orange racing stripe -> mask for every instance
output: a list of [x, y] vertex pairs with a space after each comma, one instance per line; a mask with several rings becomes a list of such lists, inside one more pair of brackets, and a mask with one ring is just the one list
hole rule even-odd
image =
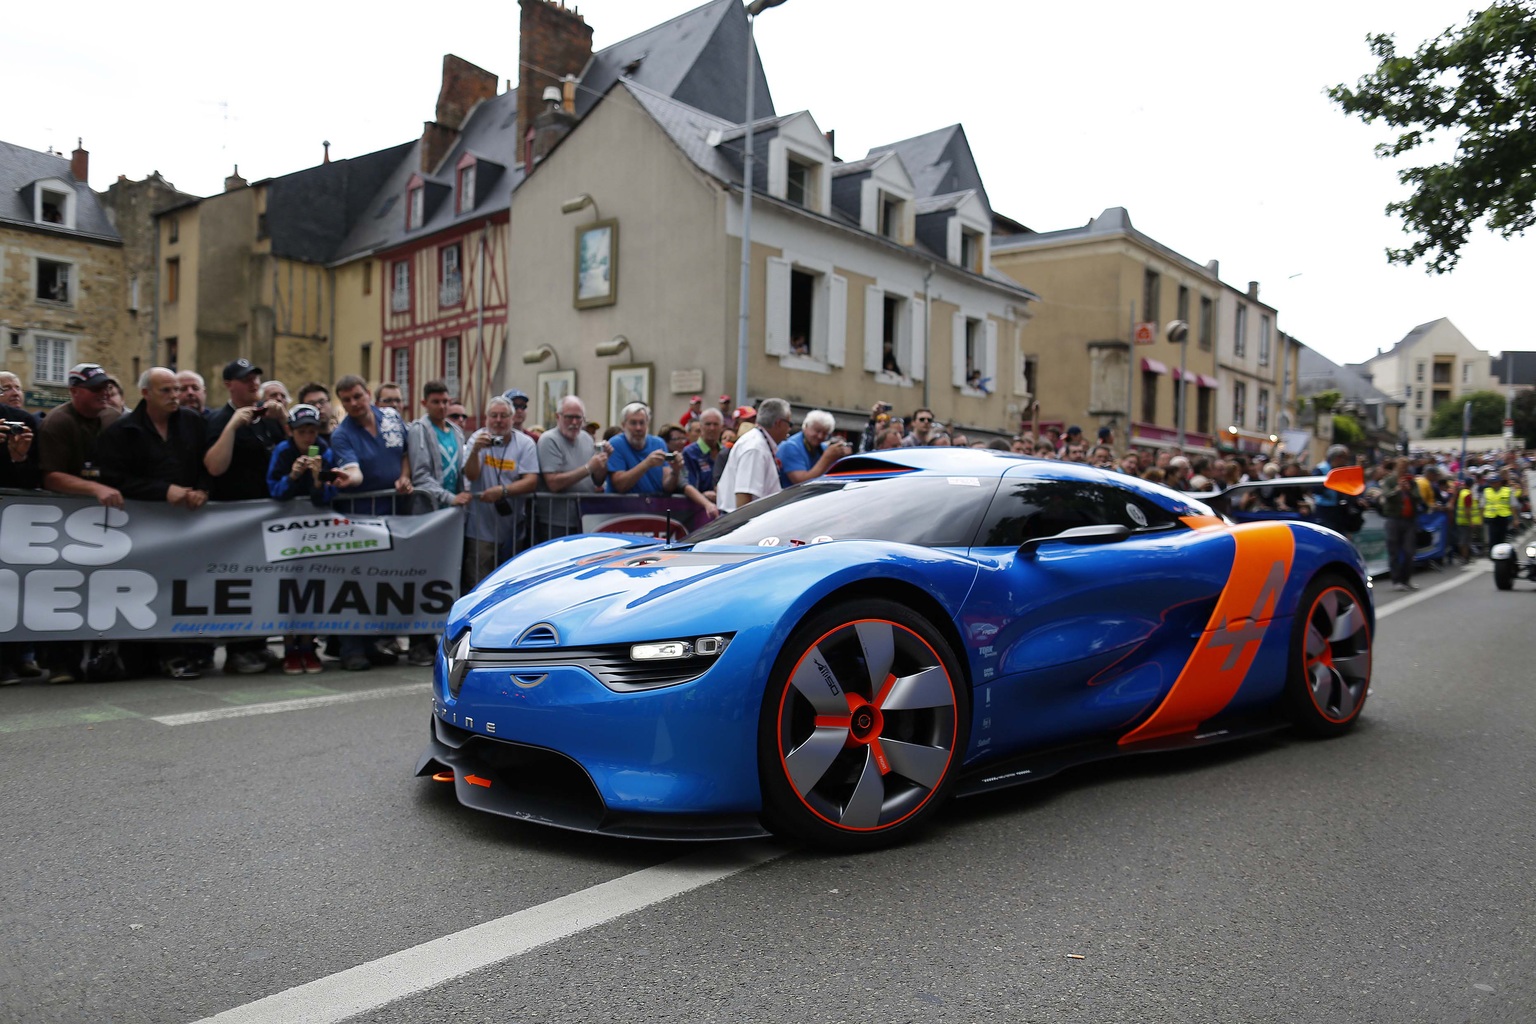
[[1223, 710], [1236, 694], [1247, 675], [1269, 627], [1292, 564], [1295, 539], [1288, 524], [1273, 522], [1242, 525], [1230, 529], [1236, 547], [1229, 578], [1196, 648], [1160, 705], [1146, 721], [1120, 738], [1119, 743], [1125, 745], [1191, 731]]

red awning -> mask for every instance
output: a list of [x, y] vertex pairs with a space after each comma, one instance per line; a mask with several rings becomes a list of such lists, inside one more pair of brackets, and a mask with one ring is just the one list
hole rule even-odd
[[1159, 374], [1166, 374], [1169, 372], [1167, 366], [1159, 361], [1144, 357], [1141, 361], [1141, 367], [1143, 371]]
[[1214, 378], [1199, 374], [1193, 374], [1197, 379], [1198, 385], [1203, 388], [1215, 390], [1218, 386], [1218, 381]]

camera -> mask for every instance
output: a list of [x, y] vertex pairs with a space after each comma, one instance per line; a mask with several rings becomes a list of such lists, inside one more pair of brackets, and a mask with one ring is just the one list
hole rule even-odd
[[488, 435], [492, 445], [503, 445], [505, 442], [505, 438], [500, 435]]
[[889, 413], [893, 409], [891, 403], [885, 402], [878, 402], [877, 408], [882, 412]]
[[318, 481], [323, 484], [333, 482], [338, 475], [337, 470], [329, 468], [322, 468], [318, 474]]
[[493, 507], [499, 515], [506, 516], [512, 515], [513, 511], [512, 503], [506, 497], [502, 497], [495, 502]]

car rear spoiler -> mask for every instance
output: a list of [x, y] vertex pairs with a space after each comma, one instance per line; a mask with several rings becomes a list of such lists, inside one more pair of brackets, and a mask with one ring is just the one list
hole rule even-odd
[[1229, 508], [1232, 498], [1250, 490], [1275, 487], [1312, 489], [1322, 487], [1350, 496], [1359, 496], [1365, 489], [1363, 466], [1348, 466], [1334, 469], [1324, 476], [1294, 477], [1278, 477], [1268, 480], [1240, 483], [1222, 491], [1210, 492], [1183, 492], [1186, 497], [1203, 502], [1218, 512], [1225, 512]]

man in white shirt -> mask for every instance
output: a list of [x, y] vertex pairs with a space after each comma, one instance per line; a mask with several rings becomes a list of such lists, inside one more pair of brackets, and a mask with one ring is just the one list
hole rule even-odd
[[778, 445], [786, 440], [791, 430], [789, 402], [778, 398], [769, 398], [760, 403], [757, 412], [757, 429], [751, 431], [732, 448], [722, 477], [716, 484], [717, 496], [716, 503], [721, 512], [731, 512], [752, 501], [778, 493], [781, 489], [776, 453]]

